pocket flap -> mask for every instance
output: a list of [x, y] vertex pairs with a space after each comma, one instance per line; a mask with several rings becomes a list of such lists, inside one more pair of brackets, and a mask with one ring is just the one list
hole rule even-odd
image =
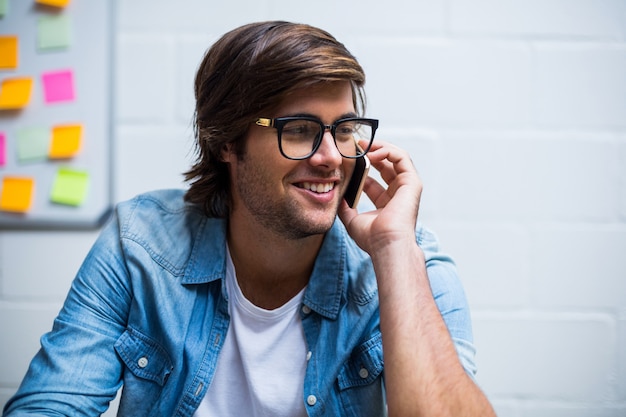
[[127, 367], [135, 376], [155, 382], [161, 386], [164, 385], [173, 368], [170, 358], [166, 351], [155, 341], [133, 329], [127, 329], [118, 340], [114, 346], [119, 356], [123, 360]]
[[379, 377], [383, 370], [384, 366], [382, 346], [382, 335], [379, 333], [369, 340], [357, 347], [339, 372], [338, 380], [339, 388], [342, 390], [354, 387], [367, 385], [372, 383]]

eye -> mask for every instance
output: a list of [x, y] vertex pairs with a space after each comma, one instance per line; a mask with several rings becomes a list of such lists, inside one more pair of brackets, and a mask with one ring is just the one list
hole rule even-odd
[[345, 122], [338, 125], [335, 131], [335, 136], [336, 140], [341, 141], [349, 141], [353, 140], [354, 136], [357, 132], [359, 124], [355, 122]]
[[337, 134], [346, 135], [352, 135], [356, 130], [356, 126], [353, 124], [342, 124], [337, 128], [336, 132]]
[[309, 128], [305, 125], [299, 124], [288, 124], [283, 128], [283, 132], [284, 134], [293, 135], [300, 135], [307, 132]]
[[292, 121], [286, 124], [283, 128], [283, 136], [287, 136], [287, 139], [306, 138], [316, 137], [320, 130], [319, 125], [313, 122], [304, 120], [303, 121], [297, 120], [299, 121]]

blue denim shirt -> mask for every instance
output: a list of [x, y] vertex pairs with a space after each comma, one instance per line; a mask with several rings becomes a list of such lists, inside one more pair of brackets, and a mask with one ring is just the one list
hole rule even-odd
[[[142, 195], [118, 205], [112, 220], [103, 230], [78, 272], [64, 305], [51, 331], [41, 338], [41, 347], [16, 395], [6, 404], [5, 415], [14, 416], [51, 409], [62, 415], [101, 415], [123, 384], [119, 412], [120, 416], [192, 416], [210, 385], [229, 324], [228, 295], [223, 284], [226, 266], [226, 220], [206, 217], [199, 209], [185, 204], [182, 190], [163, 190]], [[379, 416], [386, 415], [383, 384], [384, 368], [376, 282], [370, 258], [351, 239], [339, 220], [326, 235], [304, 295], [301, 311], [302, 323], [310, 356], [306, 370], [303, 401], [309, 416]], [[463, 366], [470, 375], [474, 374], [474, 354], [468, 306], [453, 263], [447, 256], [441, 254], [434, 236], [420, 226], [416, 232], [417, 242], [426, 254], [428, 274], [435, 299], [457, 348]]]

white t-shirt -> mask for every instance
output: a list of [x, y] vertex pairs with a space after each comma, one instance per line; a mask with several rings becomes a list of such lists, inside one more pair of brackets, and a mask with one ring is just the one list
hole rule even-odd
[[214, 417], [235, 416], [258, 417], [306, 417], [303, 395], [303, 384], [306, 367], [306, 359], [307, 349], [299, 311], [304, 290], [282, 306], [273, 310], [267, 310], [257, 307], [245, 298], [239, 287], [231, 257], [229, 252], [227, 258], [227, 270], [225, 282], [229, 298], [230, 325], [218, 360], [216, 372], [212, 382], [194, 417]]

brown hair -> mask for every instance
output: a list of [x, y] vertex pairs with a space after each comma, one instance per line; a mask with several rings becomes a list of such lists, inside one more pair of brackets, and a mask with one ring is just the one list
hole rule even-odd
[[263, 116], [295, 90], [324, 82], [347, 80], [351, 82], [355, 109], [362, 114], [365, 106], [364, 88], [365, 76], [362, 68], [349, 51], [329, 33], [308, 25], [276, 21], [249, 24], [228, 32], [207, 51], [199, 67], [195, 80], [195, 93], [196, 105], [194, 119], [197, 160], [185, 175], [186, 180], [192, 182], [185, 196], [185, 201], [202, 206], [208, 217], [227, 217], [230, 207], [229, 174], [227, 164], [222, 161], [221, 154], [227, 144], [241, 156], [243, 152], [243, 140], [250, 125], [257, 118]]

